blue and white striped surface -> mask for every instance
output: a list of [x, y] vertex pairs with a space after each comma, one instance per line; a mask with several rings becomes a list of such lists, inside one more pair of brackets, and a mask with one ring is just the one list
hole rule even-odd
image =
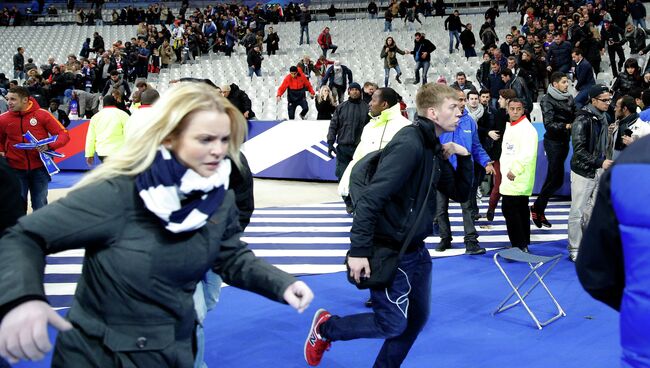
[[[242, 240], [248, 243], [254, 253], [287, 272], [298, 275], [330, 273], [344, 270], [343, 260], [349, 245], [349, 232], [353, 218], [345, 213], [345, 204], [337, 203], [304, 206], [267, 208], [254, 211], [250, 224], [243, 235]], [[48, 256], [45, 272], [45, 291], [53, 307], [58, 308], [70, 307], [76, 286], [76, 282], [81, 272], [84, 249], [67, 251]], [[531, 223], [531, 243], [541, 243], [567, 239], [567, 224], [570, 202], [566, 201], [560, 202], [554, 201], [549, 203], [546, 213], [548, 219], [554, 226], [550, 229], [538, 229]], [[433, 250], [439, 241], [439, 237], [435, 236], [428, 237], [425, 241], [433, 257], [456, 256], [464, 253], [462, 218], [460, 206], [456, 203], [451, 203], [449, 208], [454, 248], [443, 252]], [[480, 244], [490, 250], [504, 247], [509, 245], [505, 222], [498, 207], [496, 215], [490, 227], [483, 218], [477, 222]], [[487, 203], [479, 205], [482, 215], [487, 209]]]

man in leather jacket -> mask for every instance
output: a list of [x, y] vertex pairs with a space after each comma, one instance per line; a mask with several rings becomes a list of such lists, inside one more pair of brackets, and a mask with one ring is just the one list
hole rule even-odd
[[564, 164], [569, 152], [569, 140], [575, 115], [575, 105], [573, 97], [568, 91], [569, 81], [566, 75], [560, 72], [554, 72], [551, 77], [551, 84], [548, 88], [548, 93], [542, 97], [540, 104], [544, 119], [544, 126], [546, 130], [543, 142], [548, 162], [547, 176], [538, 197], [530, 209], [533, 222], [538, 228], [551, 226], [544, 214], [549, 198], [564, 184]]
[[582, 218], [594, 191], [600, 175], [600, 169], [607, 169], [612, 166], [613, 161], [605, 158], [605, 151], [607, 135], [607, 120], [605, 114], [609, 107], [612, 98], [608, 87], [601, 85], [594, 85], [589, 92], [590, 103], [582, 109], [577, 112], [572, 128], [571, 138], [574, 152], [571, 161], [571, 187], [572, 199], [568, 222], [569, 256], [573, 262], [577, 257], [580, 243], [583, 233]]

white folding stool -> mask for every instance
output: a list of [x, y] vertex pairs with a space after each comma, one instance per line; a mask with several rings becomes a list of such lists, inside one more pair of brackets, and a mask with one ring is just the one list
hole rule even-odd
[[[542, 279], [557, 265], [562, 256], [560, 253], [554, 256], [546, 256], [536, 255], [524, 252], [518, 248], [510, 248], [498, 252], [494, 255], [493, 259], [496, 265], [506, 279], [512, 290], [508, 295], [492, 314], [495, 315], [504, 311], [520, 303], [524, 307], [535, 323], [538, 329], [539, 329], [562, 317], [567, 315]], [[536, 316], [525, 302], [525, 299], [538, 284], [543, 287], [555, 305], [558, 313], [546, 321], [540, 322]], [[530, 270], [526, 276], [515, 286], [499, 262], [498, 258], [516, 262], [528, 263]], [[520, 290], [533, 274], [537, 279], [529, 289], [522, 295]], [[545, 264], [549, 265], [544, 273], [540, 275], [537, 271]], [[507, 305], [505, 305], [511, 298], [516, 294], [517, 300]]]

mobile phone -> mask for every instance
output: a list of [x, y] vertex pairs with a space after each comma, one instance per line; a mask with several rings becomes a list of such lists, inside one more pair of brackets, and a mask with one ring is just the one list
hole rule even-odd
[[633, 133], [631, 129], [627, 128], [629, 129], [626, 129], [623, 133], [624, 136], [628, 136], [631, 137]]

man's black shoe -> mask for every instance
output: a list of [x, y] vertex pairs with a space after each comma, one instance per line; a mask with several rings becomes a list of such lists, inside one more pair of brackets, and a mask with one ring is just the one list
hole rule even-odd
[[478, 243], [476, 242], [467, 242], [466, 245], [466, 250], [465, 254], [470, 255], [481, 255], [486, 253], [486, 249], [480, 247]]
[[412, 83], [415, 85], [419, 84], [421, 82], [418, 80], [416, 80]]
[[436, 248], [435, 250], [439, 252], [442, 252], [448, 249], [451, 249], [452, 247], [451, 243], [451, 239], [442, 239], [439, 244]]
[[395, 78], [396, 81], [401, 84], [402, 82], [400, 78], [401, 74], [402, 73], [398, 73]]
[[486, 219], [489, 221], [493, 221], [494, 219], [494, 215], [495, 215], [494, 211], [492, 211], [488, 210], [486, 214]]

